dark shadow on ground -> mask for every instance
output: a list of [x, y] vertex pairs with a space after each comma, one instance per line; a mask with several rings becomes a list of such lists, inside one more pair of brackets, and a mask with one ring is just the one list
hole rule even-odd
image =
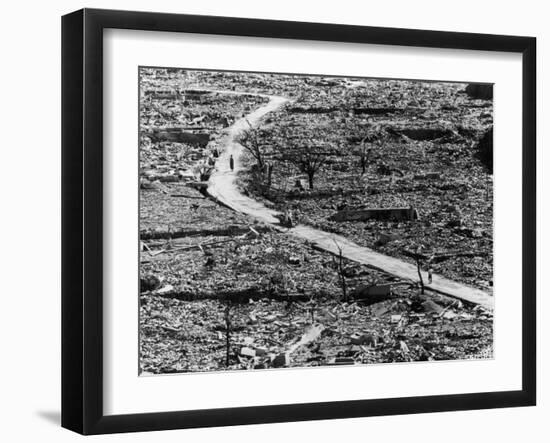
[[48, 422], [57, 426], [61, 425], [61, 412], [57, 410], [52, 410], [48, 411], [36, 411], [36, 415]]

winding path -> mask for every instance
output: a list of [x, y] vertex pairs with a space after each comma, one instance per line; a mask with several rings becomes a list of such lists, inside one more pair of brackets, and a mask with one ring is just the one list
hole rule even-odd
[[[224, 149], [217, 161], [215, 170], [210, 178], [207, 193], [221, 203], [234, 210], [251, 216], [259, 221], [279, 227], [278, 212], [268, 208], [261, 203], [242, 194], [236, 184], [236, 178], [238, 173], [243, 167], [240, 159], [243, 148], [236, 140], [239, 133], [248, 126], [247, 120], [252, 126], [256, 126], [265, 115], [277, 109], [289, 100], [283, 97], [257, 94], [269, 98], [269, 102], [254, 111], [244, 118], [238, 120], [226, 130], [226, 134], [222, 140]], [[416, 281], [418, 277], [416, 266], [403, 260], [385, 255], [366, 247], [361, 246], [341, 236], [323, 231], [306, 225], [298, 225], [284, 232], [297, 237], [306, 240], [318, 248], [334, 254], [338, 254], [338, 245], [342, 250], [342, 255], [348, 259], [382, 271], [400, 278]], [[484, 291], [451, 280], [434, 273], [431, 284], [425, 286], [433, 291], [480, 305], [490, 310], [494, 309], [494, 297]], [[231, 154], [234, 159], [234, 170], [230, 170], [229, 161]], [[215, 91], [224, 93], [241, 94], [251, 94], [232, 91]]]
[[[226, 134], [222, 139], [223, 151], [216, 162], [215, 170], [210, 178], [207, 193], [218, 201], [238, 212], [250, 215], [262, 222], [277, 225], [279, 221], [276, 217], [277, 212], [266, 208], [263, 204], [243, 195], [235, 183], [238, 172], [242, 169], [241, 155], [243, 148], [236, 140], [239, 133], [248, 127], [248, 123], [255, 127], [265, 115], [277, 109], [289, 100], [283, 97], [262, 95], [264, 97], [269, 98], [269, 102], [246, 116], [238, 120], [226, 130]], [[230, 170], [230, 158], [233, 154], [234, 164], [234, 171]], [[237, 92], [231, 91], [232, 93], [237, 94]]]

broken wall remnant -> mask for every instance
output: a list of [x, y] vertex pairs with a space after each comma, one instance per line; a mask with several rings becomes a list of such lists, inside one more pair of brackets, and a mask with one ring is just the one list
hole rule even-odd
[[413, 140], [418, 141], [427, 141], [439, 139], [445, 137], [450, 137], [456, 135], [454, 131], [448, 128], [434, 127], [423, 127], [419, 128], [409, 128], [397, 129], [397, 132]]
[[441, 179], [441, 173], [437, 172], [426, 172], [428, 173], [416, 174], [412, 177], [416, 180], [426, 180], [437, 179], [437, 180]]
[[360, 300], [370, 305], [384, 301], [392, 297], [392, 291], [391, 284], [376, 284], [372, 285], [364, 285], [360, 286], [356, 289], [350, 294], [353, 299]]
[[212, 93], [211, 91], [207, 90], [194, 89], [192, 90], [184, 90], [182, 91], [186, 98], [194, 98], [201, 97], [207, 95], [211, 95]]
[[199, 146], [204, 149], [210, 141], [210, 134], [206, 133], [195, 133], [187, 132], [179, 128], [165, 128], [163, 129], [154, 129], [153, 131], [146, 134], [148, 136], [155, 142], [168, 141], [178, 143], [185, 143], [189, 145]]
[[298, 106], [293, 106], [288, 108], [288, 112], [293, 113], [319, 114], [325, 114], [334, 112], [339, 109], [335, 107], [319, 106], [312, 106], [300, 105]]
[[380, 246], [386, 245], [386, 244], [395, 240], [398, 240], [402, 237], [398, 234], [380, 233], [377, 240], [376, 239], [375, 245]]
[[378, 220], [387, 220], [389, 221], [394, 220], [398, 221], [407, 220], [411, 221], [419, 218], [417, 210], [413, 207], [395, 207], [393, 208], [371, 208], [367, 209], [345, 210], [340, 211], [330, 217], [330, 220], [339, 222], [352, 221], [363, 221], [371, 219]]
[[493, 98], [493, 84], [468, 84], [465, 90], [466, 94], [470, 97], [475, 99], [492, 100]]
[[181, 99], [182, 95], [180, 91], [175, 90], [171, 89], [155, 89], [153, 90], [145, 90], [144, 93], [145, 96], [155, 100], [170, 100]]
[[183, 99], [188, 100], [201, 100], [203, 96], [210, 95], [212, 91], [204, 90], [190, 90], [168, 89], [151, 89], [144, 91], [145, 96], [155, 100], [179, 100]]
[[306, 190], [308, 187], [308, 183], [306, 179], [297, 179], [296, 178], [294, 187], [297, 189], [302, 190]]
[[[295, 106], [289, 107], [288, 110], [290, 113], [307, 114], [326, 114], [338, 111], [347, 111], [347, 107], [313, 106], [307, 106], [302, 104]], [[383, 115], [397, 113], [401, 113], [405, 111], [405, 108], [391, 107], [352, 107], [349, 111], [356, 115]]]
[[405, 111], [405, 108], [387, 107], [355, 107], [357, 108], [352, 108], [352, 112], [357, 115], [367, 114], [368, 115], [380, 115], [397, 113], [401, 113]]

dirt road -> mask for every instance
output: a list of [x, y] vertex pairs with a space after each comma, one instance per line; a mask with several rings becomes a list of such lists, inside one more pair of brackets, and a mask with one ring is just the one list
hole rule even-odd
[[[227, 129], [227, 134], [222, 141], [223, 151], [216, 163], [216, 168], [209, 181], [208, 192], [210, 196], [236, 211], [249, 215], [262, 222], [272, 224], [279, 227], [278, 213], [266, 207], [261, 203], [242, 194], [236, 183], [237, 174], [242, 169], [241, 156], [243, 147], [235, 141], [238, 134], [249, 126], [247, 121], [253, 126], [257, 125], [265, 115], [275, 110], [288, 101], [285, 97], [263, 95], [269, 98], [269, 102], [236, 122]], [[418, 281], [417, 266], [400, 259], [381, 254], [369, 248], [361, 246], [343, 237], [303, 225], [299, 225], [289, 230], [284, 230], [289, 234], [307, 240], [321, 249], [334, 254], [338, 254], [338, 245], [342, 250], [342, 255], [348, 259], [385, 272], [400, 278]], [[451, 280], [434, 273], [432, 283], [426, 286], [430, 290], [453, 297], [480, 305], [490, 310], [494, 309], [494, 297], [483, 291]], [[230, 169], [230, 155], [234, 160], [234, 169]], [[239, 94], [239, 92], [230, 91], [230, 93]], [[427, 276], [423, 279], [427, 282]]]
[[[278, 224], [279, 220], [275, 216], [277, 212], [269, 209], [259, 202], [243, 195], [235, 183], [238, 172], [242, 169], [241, 155], [243, 147], [235, 141], [239, 133], [250, 125], [256, 126], [263, 116], [275, 110], [289, 100], [285, 98], [276, 96], [264, 96], [270, 99], [268, 103], [249, 114], [244, 118], [238, 120], [227, 129], [227, 135], [222, 139], [223, 151], [216, 162], [216, 168], [209, 181], [208, 194], [220, 202], [236, 211], [250, 215], [265, 223]], [[230, 167], [230, 156], [233, 156], [234, 164], [233, 171]]]

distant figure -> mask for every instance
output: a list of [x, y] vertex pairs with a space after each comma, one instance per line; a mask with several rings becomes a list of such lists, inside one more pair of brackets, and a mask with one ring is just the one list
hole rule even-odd
[[286, 207], [283, 216], [283, 223], [282, 221], [283, 226], [287, 227], [288, 228], [292, 228], [294, 223], [293, 220], [292, 212], [287, 208]]
[[429, 259], [427, 264], [428, 266], [428, 283], [431, 284], [432, 284], [433, 274], [433, 268], [432, 263], [436, 255], [432, 254]]
[[234, 160], [232, 155], [230, 155], [230, 157], [229, 162], [231, 171], [235, 170], [234, 169]]
[[293, 215], [292, 211], [289, 211], [288, 214], [288, 227], [291, 228], [294, 226], [294, 222]]

